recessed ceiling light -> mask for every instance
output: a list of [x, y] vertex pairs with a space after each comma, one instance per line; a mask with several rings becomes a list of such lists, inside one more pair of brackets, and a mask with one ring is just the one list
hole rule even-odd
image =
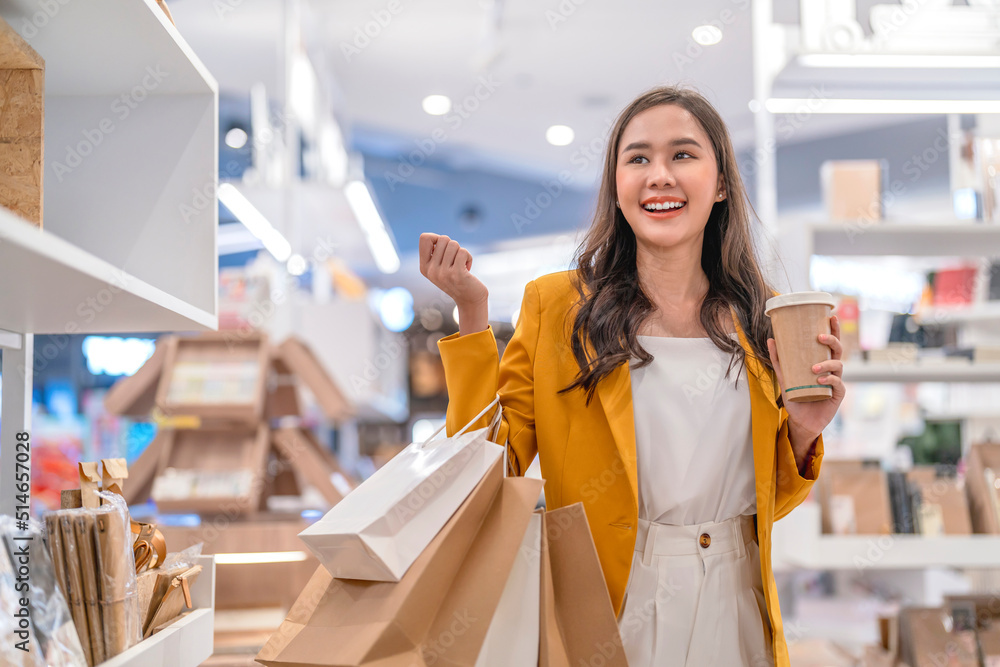
[[228, 146], [235, 149], [240, 149], [247, 143], [248, 137], [246, 131], [238, 127], [232, 127], [226, 134], [225, 141]]
[[563, 125], [553, 125], [546, 130], [546, 138], [549, 143], [556, 146], [565, 146], [571, 144], [574, 139], [574, 132], [570, 127]]
[[448, 113], [451, 109], [451, 99], [444, 95], [433, 94], [424, 98], [422, 102], [422, 107], [425, 112], [431, 115], [443, 115]]
[[702, 25], [695, 28], [692, 32], [692, 37], [697, 43], [705, 46], [717, 44], [722, 40], [722, 32], [718, 27], [711, 25]]

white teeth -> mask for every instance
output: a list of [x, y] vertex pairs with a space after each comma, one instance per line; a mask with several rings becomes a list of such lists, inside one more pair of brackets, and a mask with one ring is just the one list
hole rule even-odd
[[680, 207], [684, 205], [684, 202], [668, 202], [666, 203], [654, 203], [645, 205], [644, 208], [651, 211], [666, 210]]

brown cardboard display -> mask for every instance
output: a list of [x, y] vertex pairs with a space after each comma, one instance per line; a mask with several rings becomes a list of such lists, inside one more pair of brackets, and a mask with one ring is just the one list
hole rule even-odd
[[302, 341], [295, 337], [288, 337], [275, 350], [274, 355], [313, 395], [326, 416], [335, 421], [343, 421], [352, 418], [356, 413], [355, 408], [325, 370], [323, 365], [310, 348]]
[[156, 405], [156, 396], [166, 356], [166, 352], [170, 340], [175, 336], [164, 336], [157, 341], [152, 356], [132, 375], [117, 382], [109, 389], [104, 398], [104, 407], [110, 414], [134, 417], [148, 417]]
[[262, 419], [269, 358], [267, 334], [257, 333], [234, 338], [233, 334], [212, 332], [190, 337], [174, 337], [168, 341], [162, 374], [156, 396], [156, 404], [166, 416], [193, 415], [208, 420], [230, 420], [256, 425]]
[[203, 554], [258, 553], [301, 553], [302, 560], [255, 563], [216, 563], [216, 609], [237, 609], [275, 607], [290, 608], [320, 563], [305, 548], [297, 535], [310, 524], [298, 515], [281, 515], [270, 513], [259, 513], [251, 519], [230, 522], [223, 517], [207, 519], [198, 527], [160, 526], [161, 530], [172, 551], [179, 551], [203, 542]]
[[954, 477], [939, 477], [934, 466], [916, 466], [907, 473], [907, 479], [919, 487], [922, 505], [935, 504], [941, 506], [945, 535], [968, 535], [972, 533], [972, 526], [968, 503], [963, 482]]
[[287, 416], [297, 416], [303, 414], [294, 377], [291, 370], [284, 362], [276, 350], [272, 347], [271, 356], [271, 369], [273, 373], [273, 379], [269, 383], [265, 403], [265, 417], [270, 420], [278, 419]]
[[856, 530], [856, 534], [890, 534], [893, 527], [887, 480], [884, 472], [876, 465], [857, 460], [841, 460], [837, 461], [824, 461], [824, 474], [820, 477], [819, 492], [823, 532], [829, 534], [834, 532], [833, 513], [837, 495], [851, 498]]
[[132, 464], [129, 469], [129, 483], [123, 491], [123, 496], [129, 505], [143, 503], [150, 497], [157, 472], [167, 438], [167, 429], [161, 429], [139, 457]]
[[165, 438], [152, 494], [159, 511], [170, 513], [223, 513], [230, 517], [255, 513], [259, 506], [262, 487], [259, 479], [263, 476], [270, 444], [270, 432], [266, 425], [261, 424], [254, 428], [220, 428], [189, 430], [164, 429]]
[[1000, 518], [997, 514], [996, 503], [991, 496], [1000, 495], [1000, 490], [988, 488], [984, 472], [988, 468], [1000, 474], [1000, 443], [979, 443], [972, 446], [967, 457], [966, 486], [972, 523], [975, 533], [1000, 534]]
[[300, 488], [306, 483], [314, 487], [332, 505], [338, 503], [344, 496], [331, 480], [334, 475], [338, 475], [345, 483], [350, 484], [335, 458], [329, 454], [308, 430], [297, 428], [284, 428], [273, 431], [273, 444], [280, 458], [297, 475]]
[[42, 227], [43, 211], [45, 64], [43, 59], [4, 19], [0, 17], [0, 100], [4, 100], [3, 111], [0, 115], [0, 206], [6, 207], [26, 221], [38, 227]]

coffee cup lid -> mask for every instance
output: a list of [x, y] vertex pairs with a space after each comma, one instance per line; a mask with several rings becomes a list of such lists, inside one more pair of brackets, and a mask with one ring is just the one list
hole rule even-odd
[[814, 304], [818, 304], [829, 305], [831, 308], [836, 307], [836, 303], [832, 295], [826, 292], [818, 291], [803, 291], [801, 292], [795, 292], [779, 295], [768, 299], [765, 305], [765, 314], [769, 316], [771, 311], [778, 308], [795, 305]]

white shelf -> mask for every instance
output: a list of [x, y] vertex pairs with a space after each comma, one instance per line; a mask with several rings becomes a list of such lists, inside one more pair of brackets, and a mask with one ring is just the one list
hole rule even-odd
[[214, 643], [214, 608], [215, 568], [213, 556], [200, 556], [198, 562], [204, 568], [192, 588], [192, 599], [195, 609], [179, 620], [128, 650], [107, 661], [100, 663], [96, 667], [151, 667], [161, 665], [165, 667], [196, 667], [212, 655]]
[[217, 328], [217, 316], [188, 304], [123, 271], [50, 233], [36, 228], [0, 206], [0, 275], [6, 276], [6, 288], [0, 291], [0, 329], [23, 333], [88, 333], [191, 330]]
[[884, 222], [860, 223], [846, 222], [842, 224], [812, 224], [812, 254], [831, 256], [867, 256], [874, 255], [982, 257], [1000, 254], [1000, 225], [976, 224], [965, 222], [956, 222], [952, 224], [899, 224]]
[[[45, 60], [44, 236], [24, 234], [9, 214], [0, 216], [0, 232], [5, 238], [0, 281], [6, 288], [0, 305], [0, 327], [27, 333], [65, 332], [73, 322], [93, 333], [217, 328], [217, 267], [218, 89], [215, 81], [153, 0], [89, 0], [85, 2], [6, 0], [0, 4], [0, 14]], [[106, 296], [109, 272], [129, 285], [94, 317], [86, 301]], [[43, 286], [29, 283], [43, 277]]]
[[1, 14], [46, 60], [46, 95], [79, 96], [118, 95], [141, 83], [148, 67], [160, 67], [167, 75], [156, 89], [154, 94], [209, 94], [217, 91], [217, 83], [175, 27], [157, 6], [155, 0], [88, 0], [84, 2], [68, 2], [64, 0], [42, 3], [37, 0], [4, 0]]
[[941, 324], [979, 322], [1000, 322], [1000, 301], [987, 301], [982, 303], [932, 307], [926, 308], [915, 314], [915, 321], [919, 324]]
[[815, 503], [806, 503], [795, 509], [791, 514], [774, 524], [772, 546], [772, 561], [776, 570], [800, 569], [823, 570], [904, 570], [943, 567], [962, 569], [973, 568], [995, 568], [1000, 566], [1000, 536], [982, 535], [927, 537], [915, 535], [824, 535], [820, 533], [820, 509]]
[[905, 364], [850, 362], [844, 364], [843, 380], [847, 382], [1000, 382], [1000, 363], [938, 363], [921, 365], [919, 361], [915, 364]]

